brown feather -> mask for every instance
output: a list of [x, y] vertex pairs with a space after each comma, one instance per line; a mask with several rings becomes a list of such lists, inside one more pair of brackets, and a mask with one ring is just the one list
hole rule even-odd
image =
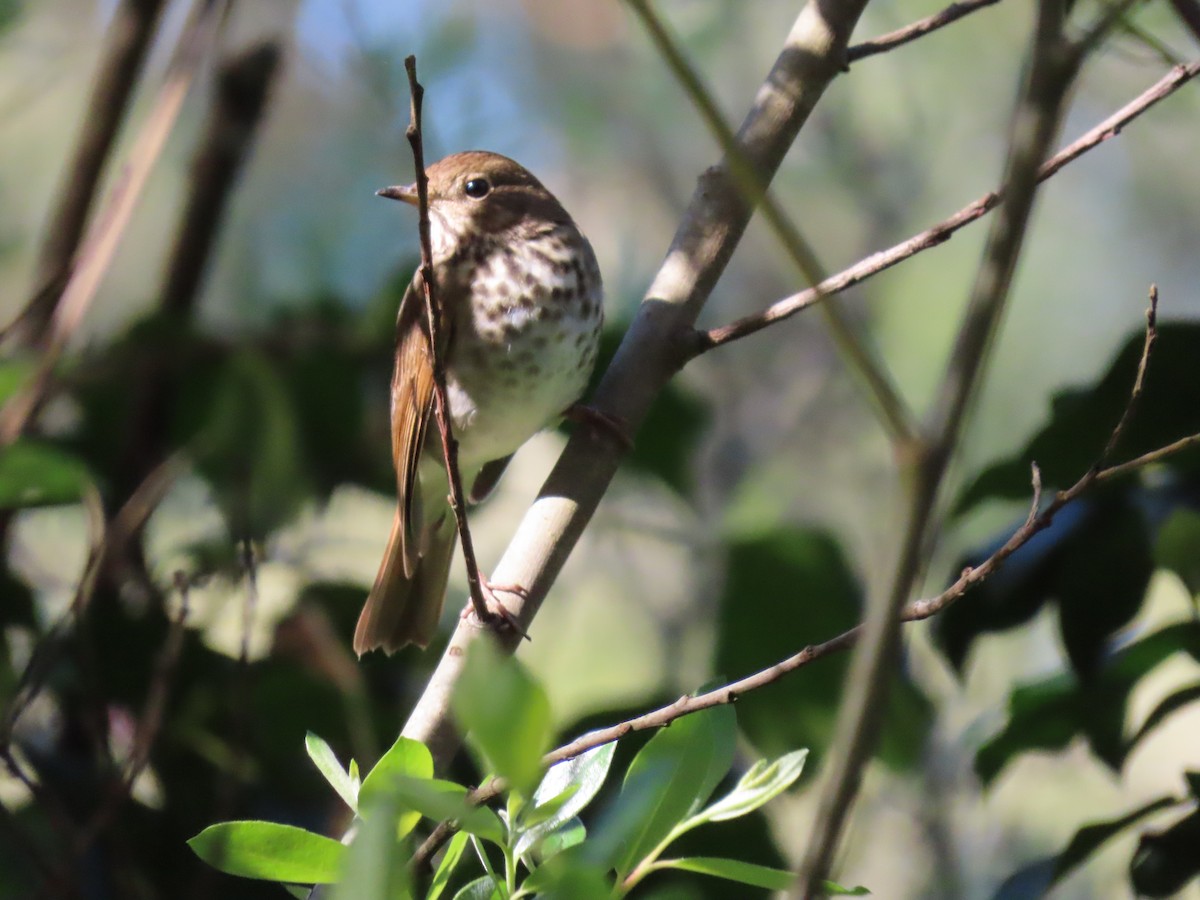
[[400, 551], [405, 576], [413, 578], [419, 555], [419, 536], [422, 526], [418, 469], [434, 404], [434, 379], [429, 347], [427, 318], [422, 280], [418, 271], [403, 297], [398, 314], [395, 359], [391, 388], [391, 423], [393, 460], [397, 478]]

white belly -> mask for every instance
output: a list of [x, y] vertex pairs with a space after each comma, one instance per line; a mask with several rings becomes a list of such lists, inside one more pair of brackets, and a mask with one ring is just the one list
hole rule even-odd
[[[602, 301], [598, 268], [588, 246], [581, 266], [566, 266], [563, 256], [550, 253], [535, 259], [535, 270], [526, 278], [514, 277], [511, 260], [499, 253], [476, 273], [476, 286], [503, 299], [490, 309], [476, 309], [468, 321], [461, 321], [455, 335], [448, 371], [449, 400], [463, 469], [467, 471], [491, 460], [508, 456], [535, 433], [548, 426], [582, 395], [595, 362], [602, 316]], [[593, 286], [589, 292], [580, 282]], [[559, 244], [552, 249], [565, 253]]]

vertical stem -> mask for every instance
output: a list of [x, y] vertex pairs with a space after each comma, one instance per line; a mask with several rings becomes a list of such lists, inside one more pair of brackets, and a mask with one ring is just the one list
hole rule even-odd
[[421, 117], [424, 89], [417, 80], [415, 56], [411, 55], [404, 60], [410, 86], [410, 124], [405, 132], [413, 153], [418, 199], [421, 281], [425, 296], [431, 359], [434, 383], [435, 409], [449, 485], [451, 506], [454, 513], [463, 553], [472, 606], [480, 621], [490, 623], [496, 618], [489, 611], [484, 598], [477, 562], [467, 520], [465, 498], [458, 462], [458, 444], [453, 435], [447, 394], [444, 357], [445, 345], [441, 337], [442, 309], [439, 303], [435, 274], [433, 269], [428, 200], [428, 179], [424, 165]]
[[919, 580], [928, 551], [936, 501], [952, 453], [958, 446], [967, 410], [982, 374], [1009, 295], [1013, 274], [1025, 239], [1038, 184], [1038, 169], [1049, 153], [1063, 115], [1066, 98], [1080, 60], [1063, 36], [1064, 0], [1041, 0], [1031, 55], [1013, 124], [1004, 180], [1004, 202], [992, 224], [961, 327], [926, 432], [929, 436], [909, 466], [911, 499], [903, 542], [891, 589], [870, 599], [863, 635], [844, 689], [845, 699], [829, 754], [830, 767], [819, 803], [814, 832], [801, 866], [795, 896], [808, 898], [820, 896], [860, 783], [862, 772], [873, 751], [900, 645], [900, 611]]

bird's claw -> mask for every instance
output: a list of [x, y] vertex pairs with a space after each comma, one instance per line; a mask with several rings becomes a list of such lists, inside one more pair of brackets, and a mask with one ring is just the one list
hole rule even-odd
[[[526, 640], [531, 640], [515, 615], [509, 610], [497, 596], [497, 592], [512, 594], [524, 600], [529, 600], [529, 591], [520, 585], [502, 585], [494, 584], [481, 575], [479, 585], [486, 609], [485, 624], [500, 631], [512, 631]], [[474, 603], [468, 603], [462, 614], [464, 618], [477, 611]]]

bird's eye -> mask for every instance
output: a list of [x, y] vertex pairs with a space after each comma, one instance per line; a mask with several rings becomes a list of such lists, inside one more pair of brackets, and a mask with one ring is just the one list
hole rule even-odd
[[490, 183], [484, 178], [472, 178], [466, 182], [464, 189], [466, 194], [473, 199], [482, 199], [490, 193], [491, 189]]

